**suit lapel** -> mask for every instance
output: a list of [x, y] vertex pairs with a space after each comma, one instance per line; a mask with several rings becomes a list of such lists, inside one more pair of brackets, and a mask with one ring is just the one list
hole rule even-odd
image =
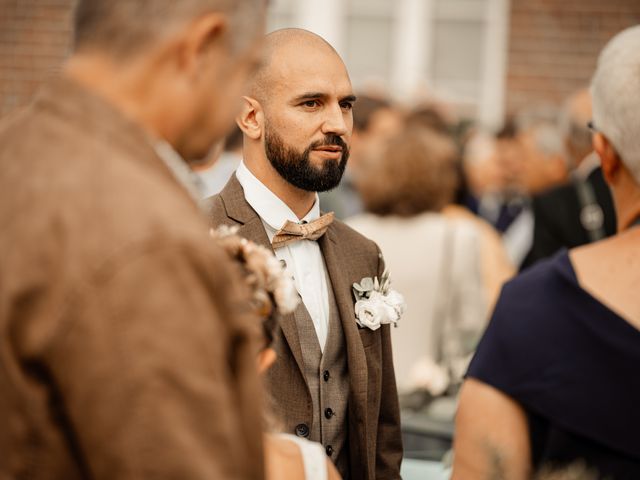
[[[238, 235], [273, 250], [261, 219], [246, 201], [242, 187], [234, 174], [220, 194], [228, 217], [236, 222], [239, 226]], [[280, 317], [279, 323], [285, 338], [293, 354], [295, 361], [303, 374], [303, 360], [301, 347], [294, 312]], [[297, 308], [305, 308], [302, 304]]]
[[[350, 259], [344, 256], [339, 246], [333, 223], [319, 241], [339, 311], [346, 342], [350, 383], [353, 396], [355, 410], [362, 418], [366, 418], [367, 396], [367, 366], [365, 353], [355, 319], [354, 304], [351, 291], [352, 287], [344, 276], [345, 266], [349, 265]], [[363, 426], [367, 423], [362, 421]]]

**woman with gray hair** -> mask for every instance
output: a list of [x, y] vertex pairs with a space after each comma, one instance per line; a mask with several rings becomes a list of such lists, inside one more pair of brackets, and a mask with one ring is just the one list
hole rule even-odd
[[640, 443], [637, 437], [640, 430], [640, 383], [637, 379], [640, 362], [640, 304], [638, 297], [640, 274], [640, 25], [618, 33], [601, 53], [592, 83], [594, 130], [593, 145], [600, 158], [604, 175], [612, 191], [618, 220], [618, 233], [611, 238], [557, 254], [554, 258], [537, 265], [505, 286], [488, 328], [472, 362], [462, 391], [456, 426], [454, 479], [489, 478], [499, 465], [505, 479], [527, 479], [541, 465], [563, 466], [581, 459], [603, 477], [616, 480], [640, 478]]

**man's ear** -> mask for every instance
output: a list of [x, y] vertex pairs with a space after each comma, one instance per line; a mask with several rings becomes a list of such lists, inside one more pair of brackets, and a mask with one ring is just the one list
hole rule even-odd
[[224, 14], [217, 12], [212, 12], [199, 17], [195, 20], [184, 27], [176, 36], [176, 46], [178, 53], [178, 58], [179, 68], [195, 75], [199, 73], [199, 65], [204, 61], [210, 61], [209, 55], [213, 47], [217, 45], [223, 45], [227, 41], [226, 37], [229, 33], [228, 28], [228, 19]]
[[239, 116], [235, 119], [239, 127], [246, 136], [254, 140], [258, 140], [261, 136], [263, 132], [264, 122], [264, 115], [260, 103], [251, 97], [243, 96], [242, 98], [243, 104]]
[[621, 166], [621, 161], [615, 149], [608, 139], [604, 135], [598, 132], [593, 135], [593, 147], [599, 156], [600, 157], [603, 174], [608, 183], [612, 183], [614, 180]]

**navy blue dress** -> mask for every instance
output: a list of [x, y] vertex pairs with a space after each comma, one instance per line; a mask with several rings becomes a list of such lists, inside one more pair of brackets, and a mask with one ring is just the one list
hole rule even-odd
[[505, 285], [489, 325], [466, 374], [498, 389], [520, 403], [528, 414], [533, 463], [535, 468], [545, 465], [563, 466], [581, 458], [602, 475], [614, 479], [640, 479], [640, 331], [580, 287], [567, 251], [562, 251], [550, 260], [541, 262]]

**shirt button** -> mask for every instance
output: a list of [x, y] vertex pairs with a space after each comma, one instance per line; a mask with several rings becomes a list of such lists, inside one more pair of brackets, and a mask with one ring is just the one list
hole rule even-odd
[[309, 429], [307, 425], [305, 424], [300, 424], [296, 426], [295, 431], [296, 435], [300, 437], [308, 437], [309, 435]]
[[330, 378], [330, 372], [327, 370], [326, 369], [323, 373], [323, 378], [325, 382], [328, 382]]
[[330, 408], [326, 408], [324, 414], [325, 414], [325, 418], [330, 419], [331, 419], [334, 414], [333, 410]]
[[334, 452], [333, 446], [329, 445], [326, 448], [326, 452], [327, 456], [331, 457]]

